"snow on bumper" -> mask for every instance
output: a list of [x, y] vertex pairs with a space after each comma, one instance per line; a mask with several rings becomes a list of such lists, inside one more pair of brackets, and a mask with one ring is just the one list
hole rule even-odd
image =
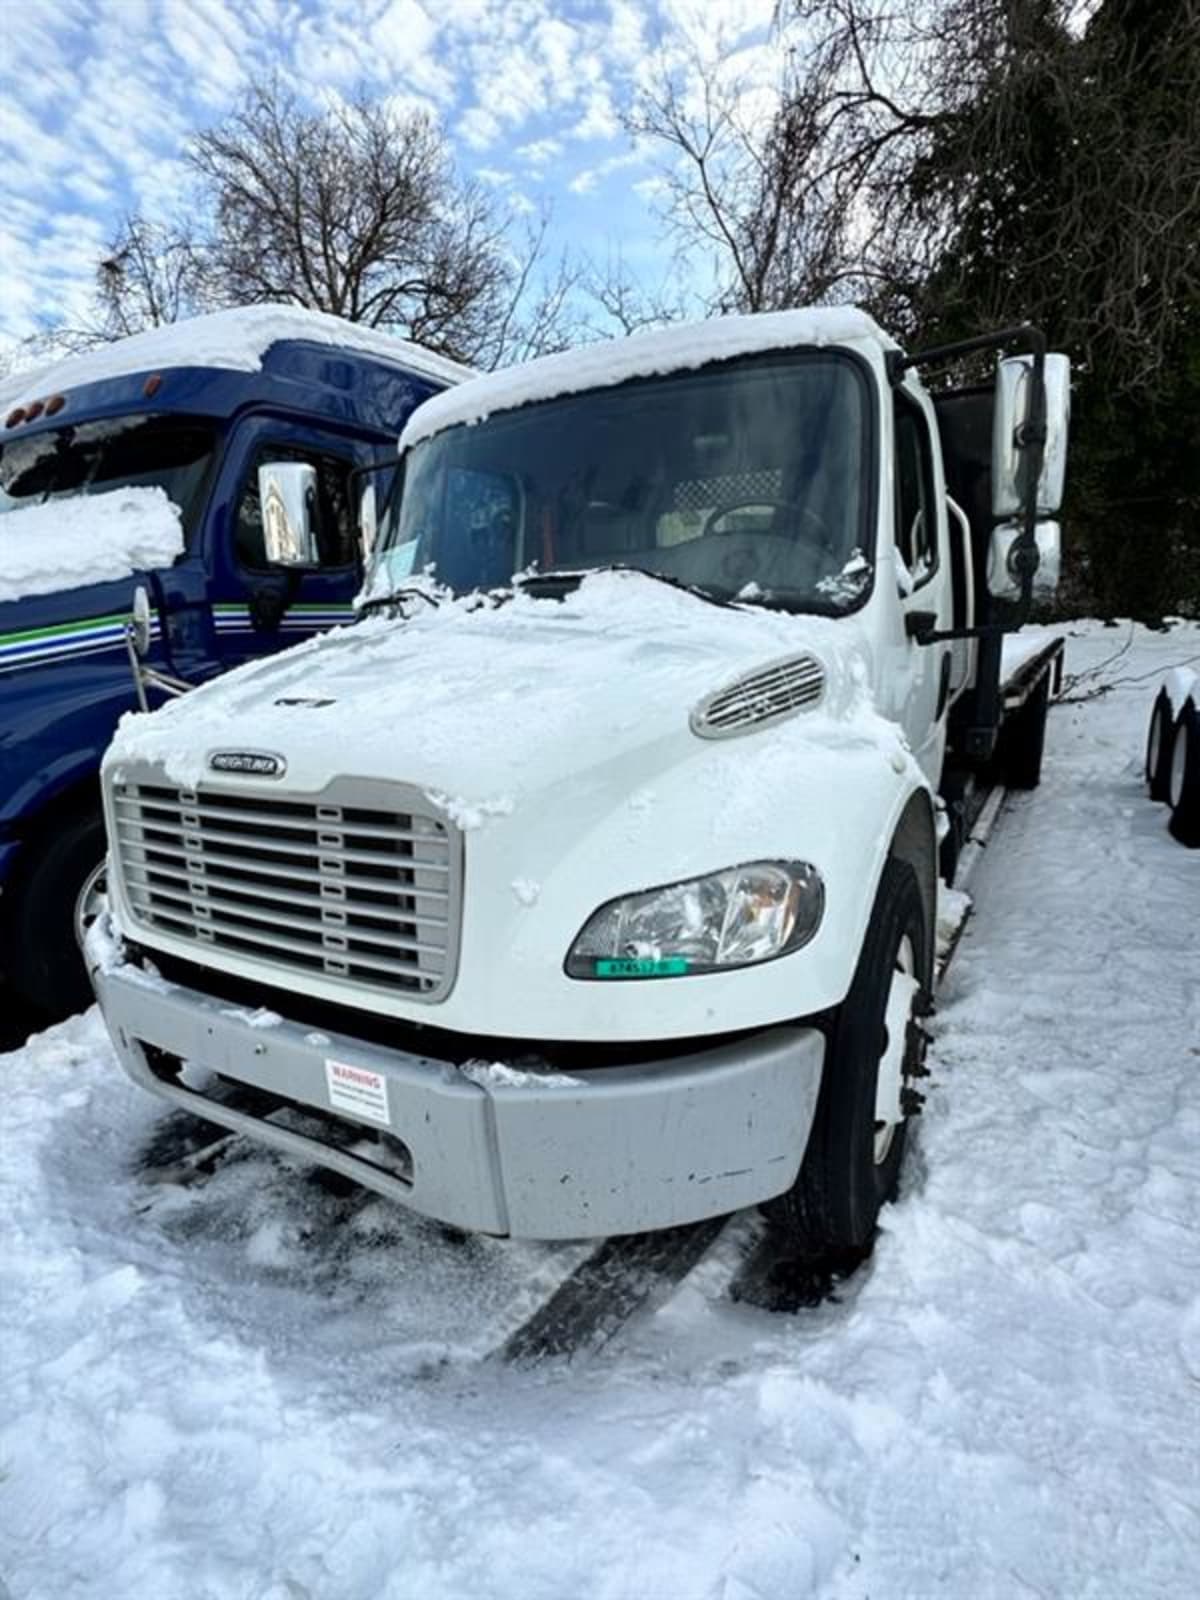
[[[652, 1230], [722, 1214], [782, 1193], [794, 1181], [811, 1126], [823, 1059], [823, 1038], [814, 1028], [780, 1027], [671, 1060], [593, 1069], [558, 1078], [494, 1069], [469, 1069], [338, 1035], [323, 1035], [286, 1021], [263, 1020], [180, 986], [149, 984], [138, 968], [115, 965], [95, 969], [92, 980], [119, 1058], [135, 1082], [178, 1105], [293, 1156], [323, 1164], [426, 1215], [466, 1230], [533, 1238], [580, 1238]], [[248, 1110], [207, 1096], [191, 1082], [206, 1070], [328, 1118], [338, 1103], [336, 1132], [362, 1131], [353, 1149], [310, 1116], [301, 1131], [278, 1123], [267, 1099]], [[359, 1110], [347, 1112], [356, 1082], [362, 1086]], [[339, 1086], [334, 1064], [348, 1071], [349, 1094]], [[188, 1064], [182, 1077], [170, 1065], [177, 1060]]]

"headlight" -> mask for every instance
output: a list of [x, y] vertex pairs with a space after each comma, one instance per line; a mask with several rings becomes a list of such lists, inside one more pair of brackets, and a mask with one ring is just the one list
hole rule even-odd
[[590, 918], [574, 942], [565, 963], [568, 976], [584, 979], [670, 977], [710, 972], [766, 961], [798, 949], [812, 938], [820, 924], [824, 905], [823, 881], [814, 867], [800, 861], [752, 863], [610, 901]]

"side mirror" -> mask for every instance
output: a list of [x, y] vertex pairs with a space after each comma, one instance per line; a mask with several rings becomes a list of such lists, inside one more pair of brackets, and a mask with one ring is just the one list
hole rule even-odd
[[[992, 512], [997, 519], [1017, 516], [1022, 510], [1020, 487], [1023, 429], [1032, 418], [1033, 384], [1033, 358], [1029, 354], [1002, 359], [997, 366], [992, 439]], [[1038, 516], [1052, 516], [1060, 509], [1063, 495], [1070, 407], [1070, 364], [1067, 356], [1050, 352], [1044, 359], [1045, 443], [1037, 493]]]
[[[1021, 599], [1023, 566], [1034, 555], [1020, 547], [1019, 542], [1023, 530], [1018, 523], [1006, 523], [993, 528], [989, 546], [987, 568], [987, 584], [990, 595], [995, 599], [1015, 602]], [[1052, 599], [1058, 589], [1061, 572], [1061, 530], [1057, 521], [1038, 522], [1036, 529], [1036, 564], [1033, 578], [1032, 595], [1034, 599]]]
[[319, 552], [316, 530], [316, 469], [309, 463], [276, 462], [263, 464], [259, 469], [258, 481], [266, 558], [270, 565], [288, 568], [309, 568], [319, 565]]
[[139, 585], [134, 589], [129, 626], [129, 637], [138, 658], [143, 660], [148, 653], [151, 641], [152, 623], [152, 614], [148, 593], [144, 585]]
[[359, 504], [359, 533], [361, 554], [364, 562], [368, 560], [374, 547], [378, 533], [378, 514], [376, 488], [374, 481], [369, 480], [364, 483]]

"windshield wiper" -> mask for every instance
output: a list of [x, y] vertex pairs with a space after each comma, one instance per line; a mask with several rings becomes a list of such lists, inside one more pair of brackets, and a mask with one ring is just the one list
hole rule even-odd
[[716, 606], [729, 607], [734, 603], [732, 595], [710, 590], [690, 584], [673, 576], [627, 563], [615, 562], [581, 568], [529, 573], [513, 578], [514, 591], [550, 597], [571, 592], [579, 587], [587, 576], [604, 572], [629, 572], [638, 574], [687, 593]]
[[422, 599], [435, 608], [440, 604], [439, 598], [428, 590], [415, 585], [403, 585], [385, 594], [377, 595], [358, 604], [358, 611], [361, 616], [378, 607], [396, 605], [406, 599], [417, 598]]

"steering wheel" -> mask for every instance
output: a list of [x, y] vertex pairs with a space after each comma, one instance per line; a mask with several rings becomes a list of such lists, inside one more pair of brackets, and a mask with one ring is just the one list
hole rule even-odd
[[[795, 501], [758, 496], [750, 497], [713, 509], [704, 521], [699, 538], [719, 531], [716, 525], [729, 515], [744, 509], [769, 507], [775, 512], [782, 510], [795, 513], [799, 520], [810, 523], [816, 529], [822, 547], [831, 554], [837, 542], [835, 532], [825, 520], [808, 506]], [[727, 535], [735, 533], [744, 537], [768, 537], [785, 540], [788, 536], [772, 530], [742, 529], [726, 530]]]
[[[705, 546], [699, 538], [677, 547], [679, 551], [699, 555], [706, 547], [709, 552], [704, 569], [735, 591], [752, 581], [766, 589], [808, 587], [816, 583], [826, 572], [827, 564], [823, 550], [814, 543], [803, 542], [790, 535], [763, 532], [753, 533], [731, 529]], [[679, 568], [676, 575], [687, 577], [689, 571]]]

